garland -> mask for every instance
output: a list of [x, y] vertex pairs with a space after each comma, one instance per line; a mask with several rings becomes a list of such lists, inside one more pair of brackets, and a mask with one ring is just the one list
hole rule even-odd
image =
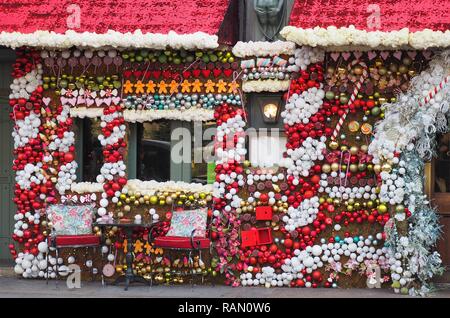
[[344, 47], [367, 48], [382, 48], [395, 49], [409, 46], [415, 49], [426, 49], [432, 47], [447, 47], [450, 43], [450, 29], [444, 32], [440, 31], [426, 30], [411, 32], [406, 28], [396, 31], [385, 32], [377, 31], [369, 31], [356, 29], [352, 24], [348, 27], [344, 27], [338, 28], [334, 26], [329, 26], [325, 28], [318, 27], [305, 29], [289, 26], [284, 27], [280, 33], [287, 41], [292, 41], [299, 45], [306, 45], [314, 47], [318, 46], [325, 47], [337, 47], [342, 49]]
[[72, 30], [67, 30], [63, 34], [40, 30], [26, 34], [18, 32], [0, 32], [0, 44], [7, 47], [16, 48], [24, 46], [35, 47], [42, 47], [60, 49], [75, 47], [108, 48], [112, 47], [117, 48], [149, 48], [163, 50], [168, 47], [178, 49], [183, 48], [187, 50], [204, 49], [211, 49], [219, 47], [217, 35], [210, 35], [203, 32], [197, 32], [189, 34], [178, 34], [172, 30], [167, 34], [143, 33], [139, 28], [133, 32], [122, 33], [117, 31], [109, 30], [104, 34], [100, 34], [88, 32], [79, 33]]
[[446, 117], [449, 111], [450, 88], [446, 84], [450, 65], [449, 51], [445, 51], [432, 60], [430, 67], [412, 80], [410, 90], [399, 96], [397, 103], [386, 105], [386, 118], [376, 125], [374, 138], [369, 147], [369, 151], [374, 157], [373, 163], [382, 164], [380, 200], [389, 203], [392, 207], [395, 221], [386, 224], [386, 231], [389, 235], [386, 244], [389, 248], [390, 261], [392, 269], [391, 275], [395, 291], [404, 293], [425, 295], [431, 289], [430, 278], [442, 272], [440, 256], [434, 249], [437, 240], [440, 234], [440, 228], [436, 212], [430, 206], [423, 192], [423, 161], [432, 158], [435, 134], [440, 132], [444, 134], [448, 129], [448, 123]]
[[243, 116], [246, 116], [242, 109], [241, 109], [224, 104], [216, 108], [214, 115], [217, 121], [217, 131], [215, 143], [216, 163], [216, 181], [214, 182], [213, 203], [212, 236], [218, 257], [218, 261], [214, 262], [216, 265], [216, 270], [225, 274], [225, 283], [235, 286], [240, 285], [235, 272], [236, 266], [232, 261], [239, 258], [242, 254], [238, 238], [240, 223], [236, 209], [240, 208], [241, 200], [238, 193], [240, 187], [242, 187], [245, 183], [243, 172], [245, 172], [241, 164], [246, 155], [245, 142], [245, 131], [244, 133], [245, 122]]
[[102, 199], [100, 201], [100, 207], [97, 212], [99, 216], [103, 217], [107, 214], [108, 198], [116, 198], [117, 201], [120, 196], [123, 186], [127, 183], [126, 174], [126, 167], [123, 161], [123, 151], [126, 146], [124, 139], [126, 128], [122, 112], [122, 106], [116, 105], [117, 106], [104, 107], [101, 119], [102, 134], [98, 136], [99, 141], [103, 148], [104, 163], [100, 170], [100, 174], [97, 176], [96, 181], [103, 185]]
[[25, 278], [36, 277], [43, 277], [47, 264], [44, 255], [48, 250], [44, 235], [40, 232], [41, 212], [45, 205], [54, 201], [54, 195], [52, 183], [47, 177], [46, 171], [47, 167], [42, 161], [45, 145], [41, 115], [42, 99], [42, 69], [39, 56], [36, 52], [25, 51], [19, 50], [17, 54], [16, 62], [13, 66], [13, 76], [14, 80], [12, 85], [9, 104], [12, 108], [10, 116], [15, 123], [12, 135], [14, 140], [14, 153], [16, 157], [13, 163], [13, 169], [16, 173], [16, 182], [13, 201], [17, 206], [17, 211], [14, 217], [15, 222], [12, 238], [21, 245], [22, 250], [18, 253], [13, 243], [8, 246], [16, 264], [13, 271]]

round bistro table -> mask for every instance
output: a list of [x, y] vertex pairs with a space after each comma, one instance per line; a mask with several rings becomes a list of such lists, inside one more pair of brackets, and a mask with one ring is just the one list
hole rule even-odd
[[111, 227], [115, 226], [119, 228], [122, 228], [125, 233], [127, 240], [127, 246], [126, 261], [127, 267], [126, 271], [124, 275], [121, 275], [111, 284], [116, 285], [120, 283], [125, 282], [125, 291], [127, 291], [130, 284], [133, 283], [141, 283], [150, 285], [150, 282], [141, 276], [134, 274], [132, 265], [133, 265], [134, 256], [132, 251], [133, 245], [133, 239], [132, 235], [134, 230], [138, 228], [141, 229], [150, 228], [153, 224], [144, 223], [126, 222], [122, 222], [118, 222], [108, 223], [98, 222], [94, 223], [94, 226], [105, 227]]

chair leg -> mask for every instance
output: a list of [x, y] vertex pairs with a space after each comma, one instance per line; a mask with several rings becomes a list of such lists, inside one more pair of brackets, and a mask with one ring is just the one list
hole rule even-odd
[[194, 269], [192, 255], [192, 250], [190, 250], [189, 253], [189, 265], [191, 273], [191, 288], [195, 287], [194, 286], [194, 277], [195, 277], [194, 273]]
[[56, 260], [55, 271], [55, 281], [56, 281], [55, 283], [57, 288], [58, 288], [59, 272], [59, 266], [58, 262], [59, 256], [59, 250], [57, 246], [55, 249]]
[[46, 272], [45, 270], [46, 278], [46, 285], [48, 285], [49, 279], [49, 251], [48, 249], [45, 258], [46, 256]]

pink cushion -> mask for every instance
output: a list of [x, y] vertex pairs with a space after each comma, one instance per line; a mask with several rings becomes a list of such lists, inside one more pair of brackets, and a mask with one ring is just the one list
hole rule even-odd
[[167, 236], [182, 237], [190, 237], [193, 230], [195, 230], [194, 235], [196, 237], [206, 237], [207, 212], [207, 208], [201, 208], [201, 209], [181, 211], [174, 211], [172, 215], [170, 227], [168, 233], [167, 231]]
[[[162, 236], [155, 238], [154, 243], [155, 247], [168, 248], [179, 248], [188, 249], [192, 248], [191, 239], [187, 237]], [[206, 249], [210, 247], [210, 240], [207, 238], [200, 238], [194, 237], [194, 248]], [[200, 243], [200, 246], [197, 244]]]

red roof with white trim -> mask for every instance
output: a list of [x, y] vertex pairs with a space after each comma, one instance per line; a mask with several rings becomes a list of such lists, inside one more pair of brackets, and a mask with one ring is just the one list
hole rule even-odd
[[[324, 28], [329, 26], [344, 27], [354, 25], [357, 29], [371, 31], [390, 31], [399, 30], [406, 27], [412, 32], [428, 29], [436, 31], [444, 31], [450, 29], [450, 1], [446, 0], [376, 0], [296, 0], [291, 13], [289, 25], [299, 28], [313, 28], [317, 26]], [[379, 24], [373, 24], [379, 11]]]
[[[124, 33], [141, 29], [143, 33], [161, 33], [166, 34], [170, 31], [174, 31], [180, 34], [188, 34], [200, 31], [212, 35], [218, 34], [229, 4], [229, 0], [182, 0], [178, 1], [168, 0], [76, 0], [0, 0], [0, 31], [11, 32], [32, 33], [38, 30], [53, 31], [57, 33], [63, 33], [69, 29], [79, 32], [88, 32], [105, 33], [109, 29]], [[79, 7], [80, 28], [69, 28], [67, 21], [73, 21], [70, 17], [76, 16]]]

